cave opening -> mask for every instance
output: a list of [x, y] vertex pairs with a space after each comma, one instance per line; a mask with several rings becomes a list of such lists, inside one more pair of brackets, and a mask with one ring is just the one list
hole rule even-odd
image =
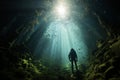
[[[1, 25], [0, 36], [0, 55], [1, 67], [0, 73], [3, 79], [16, 80], [74, 80], [92, 80], [96, 79], [105, 80], [120, 80], [119, 76], [120, 72], [119, 70], [120, 64], [119, 65], [120, 56], [119, 51], [120, 53], [120, 38], [119, 34], [120, 18], [117, 1], [113, 2], [112, 6], [112, 1], [96, 0], [93, 1], [89, 0], [84, 1], [82, 0], [39, 0], [31, 1], [33, 0], [27, 1], [29, 0], [23, 1], [25, 0], [17, 1], [14, 0], [10, 1], [6, 0], [1, 2], [1, 22], [0, 27]], [[69, 54], [72, 48], [74, 49], [77, 55], [78, 60], [77, 61], [77, 65], [78, 69], [73, 71], [75, 73], [70, 72], [72, 71], [71, 67], [71, 62], [69, 59]]]

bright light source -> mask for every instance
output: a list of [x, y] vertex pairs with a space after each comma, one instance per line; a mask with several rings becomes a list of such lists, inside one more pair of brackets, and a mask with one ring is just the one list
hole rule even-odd
[[57, 8], [57, 10], [59, 15], [61, 16], [65, 16], [65, 7], [61, 5]]
[[58, 17], [65, 18], [67, 13], [66, 11], [66, 7], [63, 5], [59, 5], [56, 9], [57, 15]]

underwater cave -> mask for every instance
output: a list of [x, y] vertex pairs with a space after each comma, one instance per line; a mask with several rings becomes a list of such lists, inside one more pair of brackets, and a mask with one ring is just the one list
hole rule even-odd
[[115, 0], [57, 0], [1, 0], [0, 3], [0, 61], [0, 80], [120, 80], [120, 23], [120, 10], [119, 1]]

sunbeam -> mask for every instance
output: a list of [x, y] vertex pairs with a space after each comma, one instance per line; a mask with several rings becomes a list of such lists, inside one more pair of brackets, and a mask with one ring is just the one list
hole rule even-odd
[[[68, 55], [70, 51], [71, 48], [74, 48], [76, 51], [79, 57], [79, 62], [81, 63], [85, 61], [87, 57], [86, 55], [87, 53], [87, 48], [85, 44], [84, 45], [84, 40], [83, 40], [81, 31], [77, 25], [71, 20], [67, 21], [56, 21], [58, 20], [55, 21], [50, 23], [50, 24], [45, 32], [42, 37], [42, 39], [39, 43], [38, 45], [39, 45], [37, 49], [40, 48], [41, 45], [45, 45], [47, 47], [43, 47], [46, 49], [42, 52], [45, 53], [47, 53], [47, 56], [44, 56], [45, 54], [42, 55], [45, 57], [50, 57], [51, 60], [52, 58], [52, 63], [58, 63], [59, 60], [59, 64], [63, 66], [64, 66], [64, 67], [69, 65], [68, 59]], [[44, 41], [47, 41], [45, 44]]]
[[[46, 0], [43, 5], [41, 3], [41, 7], [43, 8], [35, 10], [36, 15], [35, 16], [25, 17], [25, 20], [29, 20], [28, 23], [22, 25], [16, 30], [19, 34], [20, 33], [15, 41], [16, 44], [26, 44], [30, 49], [33, 53], [37, 60], [38, 59], [44, 61], [48, 61], [47, 65], [59, 65], [64, 67], [68, 67], [70, 63], [68, 57], [69, 51], [70, 53], [71, 48], [74, 48], [77, 53], [78, 57], [78, 65], [83, 64], [87, 61], [88, 55], [92, 50], [96, 48], [96, 44], [94, 42], [99, 39], [103, 39], [105, 31], [104, 30], [100, 28], [99, 24], [95, 24], [95, 18], [90, 18], [92, 17], [86, 14], [88, 14], [83, 7], [83, 5], [74, 5], [78, 2], [75, 2], [71, 0], [62, 0], [60, 2], [59, 0], [52, 2], [48, 2], [49, 4], [46, 3]], [[25, 22], [24, 20], [23, 24]]]

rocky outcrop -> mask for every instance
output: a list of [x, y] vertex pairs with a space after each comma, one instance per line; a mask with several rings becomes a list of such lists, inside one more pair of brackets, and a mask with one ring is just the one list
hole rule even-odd
[[86, 73], [85, 78], [85, 80], [120, 80], [120, 61], [119, 63], [120, 59], [120, 36], [118, 36], [118, 37], [104, 41], [98, 41], [97, 44], [98, 48], [94, 54], [92, 55], [90, 59], [91, 59], [89, 64], [89, 68]]

